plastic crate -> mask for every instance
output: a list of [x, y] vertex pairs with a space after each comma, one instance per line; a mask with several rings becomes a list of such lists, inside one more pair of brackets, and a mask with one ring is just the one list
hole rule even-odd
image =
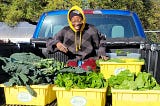
[[56, 86], [52, 88], [54, 89], [52, 90], [56, 90], [56, 93], [58, 106], [105, 106], [106, 100], [106, 94], [107, 88], [99, 89], [90, 88], [82, 89], [77, 89], [65, 90], [65, 88], [57, 87]]
[[2, 84], [1, 83], [0, 87], [4, 87], [4, 91], [5, 95], [6, 104], [15, 105], [31, 105], [46, 106], [44, 105], [49, 104], [56, 99], [56, 92], [52, 90], [53, 86], [53, 84], [47, 85], [32, 85], [31, 87], [35, 92], [36, 90], [37, 96], [35, 97], [33, 96], [29, 94], [29, 93], [25, 86], [21, 86], [7, 87]]
[[112, 106], [160, 106], [160, 90], [153, 90], [141, 91], [125, 90], [117, 90], [113, 89], [115, 90], [112, 89]]
[[109, 56], [111, 58], [135, 58], [139, 59], [141, 56], [141, 54], [137, 53], [129, 53], [124, 56], [120, 55], [117, 55], [117, 53], [106, 53], [108, 57]]
[[110, 62], [102, 62], [98, 63], [100, 64], [100, 72], [104, 75], [105, 79], [108, 79], [111, 75], [115, 75], [122, 71], [127, 69], [131, 71], [131, 72], [135, 72], [136, 74], [141, 71], [142, 65], [144, 65], [144, 61], [135, 61], [138, 59], [126, 58], [121, 59], [126, 61], [125, 62], [125, 63]]

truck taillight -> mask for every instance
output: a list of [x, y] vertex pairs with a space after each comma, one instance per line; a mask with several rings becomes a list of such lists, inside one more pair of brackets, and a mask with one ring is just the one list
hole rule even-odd
[[83, 10], [84, 14], [101, 14], [103, 13], [99, 10], [84, 10], [84, 12]]
[[83, 10], [84, 14], [93, 14], [93, 10], [84, 10], [84, 12]]

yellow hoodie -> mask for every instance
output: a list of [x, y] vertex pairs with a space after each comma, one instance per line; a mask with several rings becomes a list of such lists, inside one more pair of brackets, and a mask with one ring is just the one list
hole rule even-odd
[[[77, 51], [81, 48], [82, 38], [82, 32], [85, 26], [86, 22], [86, 18], [84, 14], [82, 9], [81, 8], [77, 6], [73, 6], [68, 12], [68, 13], [67, 17], [70, 28], [75, 32], [75, 41], [76, 51]], [[82, 21], [82, 25], [80, 31], [80, 38], [78, 46], [77, 44], [77, 30], [75, 30], [69, 17], [71, 11], [74, 11], [72, 10], [77, 10], [78, 11], [82, 14], [83, 20]]]

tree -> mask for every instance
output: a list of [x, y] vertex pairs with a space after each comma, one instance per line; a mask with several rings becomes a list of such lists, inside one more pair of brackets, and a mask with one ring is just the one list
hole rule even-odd
[[43, 7], [45, 7], [45, 3], [44, 0], [1, 0], [0, 3], [0, 11], [2, 15], [1, 14], [0, 18], [1, 16], [0, 21], [3, 21], [7, 23], [8, 25], [13, 26], [17, 24], [18, 22], [22, 21], [26, 21], [30, 23], [35, 24], [35, 23], [39, 17], [42, 11]]
[[160, 12], [160, 0], [0, 0], [0, 21], [2, 21], [6, 23], [11, 26], [15, 26], [18, 22], [22, 21], [26, 21], [32, 24], [36, 24], [37, 21], [41, 14], [44, 12], [57, 9], [68, 9], [72, 7], [73, 5], [77, 5], [83, 8], [84, 9], [88, 8], [89, 9], [119, 9], [135, 11], [139, 16], [145, 29], [160, 29], [160, 20], [159, 22], [160, 15], [159, 10]]
[[160, 1], [159, 3], [160, 0], [157, 1], [157, 0], [128, 0], [88, 0], [90, 8], [94, 9], [98, 8], [107, 9], [119, 9], [135, 11], [139, 16], [142, 23], [145, 29], [160, 29], [160, 27], [158, 23], [159, 23], [160, 13], [159, 14], [160, 8], [159, 9], [160, 5]]

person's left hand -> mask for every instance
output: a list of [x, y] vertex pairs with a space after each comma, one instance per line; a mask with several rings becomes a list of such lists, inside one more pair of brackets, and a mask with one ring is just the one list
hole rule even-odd
[[109, 58], [108, 56], [101, 56], [101, 59], [106, 60], [110, 59]]

